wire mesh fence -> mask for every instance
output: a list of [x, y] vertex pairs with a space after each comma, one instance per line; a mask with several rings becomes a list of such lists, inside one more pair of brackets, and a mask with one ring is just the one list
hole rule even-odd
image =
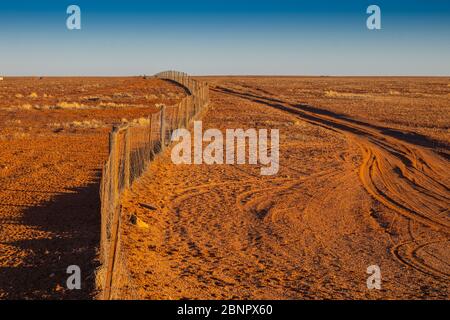
[[145, 172], [149, 163], [170, 144], [170, 137], [175, 129], [189, 126], [190, 122], [197, 118], [209, 103], [209, 91], [208, 84], [193, 79], [185, 73], [174, 71], [165, 71], [154, 76], [183, 85], [190, 94], [177, 104], [172, 106], [163, 107], [157, 112], [149, 115], [146, 121], [139, 121], [139, 124], [125, 124], [114, 126], [110, 134], [109, 157], [103, 168], [100, 190], [101, 204], [101, 232], [100, 255], [101, 267], [97, 274], [97, 283], [101, 299], [132, 299], [137, 297], [130, 275], [126, 268], [125, 259], [120, 240], [121, 210], [121, 198], [125, 190], [129, 189], [133, 182]]

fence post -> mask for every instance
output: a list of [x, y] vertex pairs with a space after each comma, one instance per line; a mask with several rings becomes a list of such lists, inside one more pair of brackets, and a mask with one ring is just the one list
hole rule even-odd
[[176, 110], [175, 125], [172, 131], [173, 134], [173, 131], [180, 128], [181, 126], [181, 119], [180, 115], [182, 114], [181, 108], [182, 110], [182, 101], [178, 103]]
[[111, 229], [109, 250], [108, 257], [106, 264], [105, 287], [104, 285], [103, 299], [108, 300], [111, 298], [114, 265], [115, 263], [115, 254], [117, 246], [117, 224], [116, 222], [119, 218], [116, 210], [119, 198], [118, 193], [119, 193], [118, 180], [118, 161], [117, 157], [118, 141], [118, 127], [114, 126], [110, 134], [109, 148], [110, 150], [110, 172], [112, 200], [111, 207], [107, 208], [110, 213]]
[[118, 127], [114, 126], [112, 131], [110, 134], [110, 151], [111, 157], [110, 170], [110, 174], [112, 181], [113, 204], [115, 206], [117, 203], [119, 190], [118, 171], [118, 161], [117, 157], [118, 145]]
[[148, 160], [150, 161], [153, 159], [154, 155], [154, 148], [152, 135], [153, 129], [153, 123], [152, 118], [153, 120], [153, 114], [152, 114], [148, 117], [149, 119], [149, 128], [148, 143], [149, 147], [148, 154]]
[[131, 168], [130, 163], [131, 159], [130, 158], [131, 156], [130, 151], [131, 153], [130, 138], [130, 127], [127, 127], [125, 133], [125, 149], [124, 170], [124, 187], [125, 189], [129, 189], [130, 185], [130, 174]]
[[189, 111], [189, 101], [186, 97], [185, 104], [184, 112], [185, 114], [184, 113], [185, 121], [185, 128], [187, 129], [189, 126], [189, 116], [190, 118]]
[[161, 117], [160, 121], [161, 123], [160, 127], [161, 133], [160, 137], [161, 141], [161, 150], [162, 152], [165, 148], [165, 140], [166, 136], [165, 132], [166, 130], [165, 117], [165, 106], [163, 105], [160, 111], [161, 113]]

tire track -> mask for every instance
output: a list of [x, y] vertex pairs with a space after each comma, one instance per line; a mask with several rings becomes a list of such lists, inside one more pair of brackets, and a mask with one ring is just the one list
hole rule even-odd
[[396, 136], [386, 133], [394, 130], [387, 128], [383, 128], [340, 116], [327, 111], [304, 105], [293, 105], [283, 101], [269, 97], [265, 97], [255, 93], [248, 93], [226, 87], [215, 87], [214, 91], [231, 95], [279, 109], [295, 115], [307, 122], [343, 134], [351, 141], [359, 146], [364, 156], [359, 172], [360, 181], [369, 194], [378, 201], [398, 214], [410, 220], [437, 231], [443, 235], [439, 238], [425, 241], [412, 236], [412, 240], [396, 244], [392, 249], [392, 253], [398, 261], [425, 274], [446, 280], [450, 280], [450, 275], [442, 266], [449, 264], [443, 256], [433, 260], [442, 261], [441, 268], [435, 267], [436, 261], [432, 262], [424, 258], [419, 257], [418, 253], [433, 244], [445, 245], [449, 241], [450, 229], [450, 217], [448, 209], [450, 205], [449, 182], [450, 178], [448, 161], [437, 154], [424, 147], [414, 144], [414, 141], [408, 141], [407, 136], [401, 133]]
[[299, 186], [303, 185], [307, 180], [314, 179], [328, 179], [333, 176], [332, 170], [327, 170], [311, 175], [308, 177], [292, 179], [272, 179], [272, 182], [286, 182], [282, 185], [275, 185], [253, 189], [247, 191], [240, 194], [236, 199], [236, 207], [240, 209], [243, 212], [250, 212], [259, 218], [265, 220], [269, 217], [274, 224], [276, 220], [276, 213], [284, 210], [288, 210], [290, 207], [282, 209], [278, 208], [275, 210], [271, 210], [272, 206], [267, 198], [267, 192], [271, 190], [271, 197], [274, 198], [280, 197], [286, 194], [290, 194], [295, 193]]

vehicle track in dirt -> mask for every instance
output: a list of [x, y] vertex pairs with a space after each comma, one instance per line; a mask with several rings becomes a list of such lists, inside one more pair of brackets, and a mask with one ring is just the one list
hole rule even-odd
[[[293, 105], [272, 97], [266, 97], [253, 93], [243, 92], [233, 88], [217, 87], [215, 90], [274, 107], [296, 115], [306, 121], [341, 133], [360, 146], [364, 156], [359, 175], [363, 185], [370, 195], [387, 207], [408, 218], [425, 226], [435, 229], [443, 234], [439, 239], [418, 239], [411, 234], [411, 240], [395, 245], [392, 250], [393, 255], [401, 262], [424, 273], [450, 281], [450, 260], [446, 257], [436, 257], [429, 262], [430, 254], [419, 256], [418, 251], [428, 252], [424, 248], [434, 244], [440, 244], [444, 247], [448, 247], [450, 228], [450, 217], [449, 213], [450, 201], [450, 168], [448, 160], [423, 147], [415, 145], [401, 139], [407, 138], [406, 134], [397, 138], [384, 134], [390, 128], [379, 128], [321, 110], [310, 106], [300, 105]], [[439, 267], [434, 266], [438, 260]], [[246, 90], [252, 88], [247, 85]]]
[[[407, 216], [384, 204], [368, 191], [362, 181], [360, 173], [367, 159], [362, 152], [362, 147], [381, 148], [375, 141], [388, 149], [378, 152], [379, 157], [399, 146], [389, 139], [394, 139], [414, 150], [415, 146], [391, 136], [377, 135], [377, 127], [348, 119], [308, 106], [285, 102], [249, 85], [244, 88], [227, 83], [227, 87], [217, 86], [211, 92], [212, 104], [203, 121], [204, 128], [280, 128], [280, 171], [276, 177], [260, 177], [258, 166], [196, 165], [173, 165], [168, 152], [160, 157], [123, 200], [124, 219], [133, 214], [148, 224], [148, 229], [140, 229], [128, 223], [124, 224], [123, 238], [128, 267], [143, 299], [190, 299], [243, 298], [252, 299], [383, 298], [447, 298], [449, 282], [445, 276], [449, 259], [445, 241], [449, 236], [443, 229], [446, 223], [442, 212], [437, 218], [429, 213], [426, 217]], [[383, 291], [367, 291], [365, 270], [371, 263], [382, 266]], [[426, 201], [446, 200], [442, 182], [437, 195], [427, 196]], [[389, 192], [389, 196], [411, 210], [418, 210], [407, 199], [398, 199]], [[372, 183], [385, 192], [380, 181], [376, 178]]]

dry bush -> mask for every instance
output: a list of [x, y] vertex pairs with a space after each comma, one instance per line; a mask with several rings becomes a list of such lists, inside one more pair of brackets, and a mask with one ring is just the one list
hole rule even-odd
[[29, 133], [21, 132], [16, 132], [12, 134], [2, 135], [0, 135], [0, 141], [9, 141], [18, 139], [22, 139], [30, 137], [30, 135]]
[[22, 121], [19, 119], [15, 120], [7, 120], [5, 123], [5, 124], [10, 125], [18, 125], [22, 124]]
[[122, 118], [121, 121], [124, 125], [125, 124], [129, 123], [127, 124], [142, 126], [146, 126], [150, 125], [150, 119], [146, 117], [141, 117], [141, 118], [130, 120], [132, 121], [128, 121], [126, 118]]
[[326, 97], [337, 98], [366, 98], [371, 97], [373, 96], [369, 94], [359, 93], [355, 93], [339, 92], [331, 90], [325, 90], [325, 95]]
[[[79, 103], [75, 102], [60, 102], [54, 107], [52, 108], [57, 109], [80, 109], [85, 108], [87, 107]], [[52, 109], [51, 106], [50, 109]]]
[[157, 100], [158, 98], [158, 96], [154, 94], [148, 94], [144, 96], [147, 100]]
[[103, 99], [103, 97], [97, 96], [85, 96], [80, 98], [82, 99], [80, 100], [85, 101], [92, 101], [90, 102], [95, 101], [93, 102], [98, 101]]
[[126, 104], [110, 102], [101, 102], [99, 105], [99, 107], [104, 108], [121, 108], [130, 107], [130, 105]]
[[105, 127], [105, 123], [102, 121], [94, 119], [89, 119], [91, 120], [76, 121], [61, 123], [52, 123], [48, 125], [51, 127], [57, 129], [68, 129], [72, 128], [85, 129], [95, 129]]
[[132, 94], [128, 93], [114, 93], [113, 96], [113, 98], [119, 99], [122, 98], [132, 98], [133, 96]]
[[29, 110], [33, 109], [33, 106], [32, 105], [27, 103], [28, 104], [24, 104], [16, 107], [13, 107], [13, 109], [25, 110]]
[[[102, 102], [97, 105], [91, 106], [76, 102], [59, 102], [55, 105], [37, 105], [39, 104], [32, 105], [29, 103], [4, 108], [2, 109], [10, 111], [19, 110], [72, 110], [85, 110], [92, 109], [90, 110], [101, 109], [138, 108], [148, 108], [148, 106], [141, 104], [137, 105], [120, 103], [108, 102]], [[161, 104], [157, 104], [156, 107], [161, 107]]]

